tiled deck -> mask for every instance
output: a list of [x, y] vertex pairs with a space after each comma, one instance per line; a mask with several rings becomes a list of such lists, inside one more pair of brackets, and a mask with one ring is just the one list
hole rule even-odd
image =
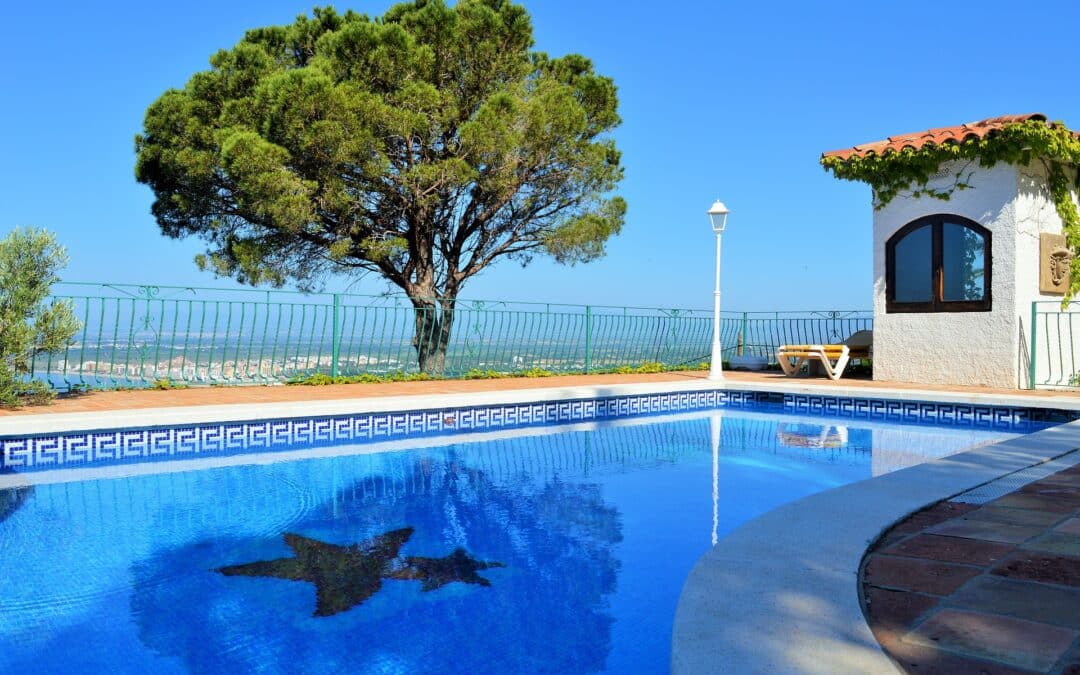
[[[581, 386], [687, 381], [700, 385], [708, 374], [701, 371], [650, 374], [614, 375], [573, 375], [539, 378], [513, 378], [478, 380], [435, 380], [431, 381], [315, 386], [248, 386], [192, 387], [188, 389], [100, 391], [62, 398], [47, 406], [31, 406], [13, 410], [0, 408], [0, 416], [52, 413], [70, 413], [188, 406], [356, 399], [414, 395], [431, 395]], [[759, 386], [771, 384], [787, 386], [795, 384], [820, 389], [822, 394], [837, 388], [879, 388], [973, 394], [995, 394], [1030, 398], [1033, 406], [1039, 406], [1045, 399], [1064, 396], [1080, 400], [1080, 392], [1002, 390], [983, 387], [964, 387], [900, 383], [845, 377], [835, 383], [823, 377], [788, 378], [777, 372], [725, 372], [728, 386], [747, 384]]]
[[941, 502], [907, 519], [888, 532], [866, 559], [862, 573], [863, 607], [874, 635], [890, 655], [909, 673], [1044, 673], [1080, 675], [1080, 466], [1073, 466], [980, 506], [952, 501]]

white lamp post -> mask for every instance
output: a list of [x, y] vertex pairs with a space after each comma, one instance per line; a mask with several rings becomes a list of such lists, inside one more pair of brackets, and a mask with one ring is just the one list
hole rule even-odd
[[722, 349], [720, 341], [720, 294], [721, 238], [729, 211], [721, 201], [717, 200], [707, 212], [710, 219], [712, 228], [716, 236], [716, 265], [714, 299], [714, 311], [713, 334], [709, 380], [723, 381], [722, 366]]

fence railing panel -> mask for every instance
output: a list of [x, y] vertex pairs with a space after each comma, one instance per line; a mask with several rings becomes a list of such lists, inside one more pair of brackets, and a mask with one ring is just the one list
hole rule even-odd
[[1027, 385], [1031, 388], [1075, 388], [1080, 386], [1080, 302], [1071, 302], [1064, 306], [1057, 301], [1038, 301], [1031, 304], [1030, 335], [1027, 353], [1028, 359]]
[[871, 311], [812, 311], [802, 312], [745, 313], [740, 326], [732, 326], [730, 317], [725, 319], [726, 325], [722, 332], [722, 343], [725, 347], [725, 356], [735, 340], [732, 335], [743, 334], [744, 354], [764, 357], [772, 363], [775, 359], [775, 352], [780, 345], [791, 344], [838, 344], [860, 330], [872, 330], [873, 319]]
[[[417, 372], [416, 315], [412, 303], [402, 296], [376, 296], [110, 284], [58, 283], [55, 298], [70, 302], [83, 325], [80, 334], [64, 353], [36, 358], [34, 376], [46, 379], [56, 388], [145, 386], [161, 380], [194, 384], [274, 383], [315, 374], [349, 375]], [[514, 373], [537, 369], [562, 373], [592, 372], [656, 362], [666, 367], [694, 366], [708, 361], [712, 336], [712, 313], [707, 310], [669, 309], [458, 300], [442, 374], [455, 377], [473, 370]], [[841, 341], [856, 331], [871, 327], [870, 312], [722, 313], [721, 340], [725, 359], [740, 351], [772, 360], [779, 344]]]

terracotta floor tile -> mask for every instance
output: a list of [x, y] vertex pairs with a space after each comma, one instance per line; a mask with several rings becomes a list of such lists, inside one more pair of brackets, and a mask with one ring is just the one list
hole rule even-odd
[[1071, 513], [1077, 509], [1077, 505], [1071, 501], [1034, 494], [1016, 492], [1005, 496], [990, 503], [996, 506], [1022, 508], [1067, 514]]
[[977, 658], [1000, 661], [1006, 665], [1040, 671], [1048, 670], [1063, 656], [1080, 633], [1079, 631], [1009, 617], [943, 608], [902, 638], [902, 642], [934, 647]]
[[1052, 531], [1024, 543], [1021, 548], [1028, 550], [1035, 550], [1080, 558], [1080, 535], [1060, 532]]
[[893, 637], [897, 638], [910, 631], [918, 618], [937, 605], [939, 598], [903, 591], [897, 591], [864, 585], [865, 608], [869, 625], [879, 641], [884, 639], [877, 633], [882, 633], [884, 638]]
[[880, 552], [890, 555], [904, 556], [975, 565], [990, 565], [1002, 559], [1015, 548], [1013, 545], [995, 542], [929, 534], [920, 534], [893, 545]]
[[1061, 671], [1062, 675], [1080, 675], [1080, 643], [1074, 643], [1074, 645], [1061, 661]]
[[[1075, 675], [1080, 675], [1080, 470], [1079, 466], [1039, 481], [985, 505], [951, 513], [936, 505], [897, 524], [876, 544], [863, 570], [865, 612], [872, 631], [885, 650], [909, 673], [960, 673], [1009, 674], [1041, 672], [1065, 673], [1075, 663]], [[991, 575], [981, 573], [992, 566]]]
[[951, 518], [958, 517], [978, 508], [978, 505], [957, 502], [945, 501], [937, 503], [930, 507], [913, 514], [912, 518], [917, 518], [927, 522], [928, 525], [942, 522]]
[[896, 660], [907, 673], [922, 675], [1035, 675], [1038, 671], [1016, 668], [1000, 663], [971, 658], [940, 650], [935, 648], [912, 644], [898, 640], [887, 645], [883, 645], [892, 658]]
[[940, 502], [929, 508], [913, 514], [893, 528], [895, 532], [907, 534], [920, 532], [928, 527], [947, 521], [975, 510], [978, 506], [945, 501]]
[[962, 518], [966, 520], [983, 520], [1023, 526], [1047, 526], [1052, 525], [1067, 517], [1066, 514], [1052, 513], [1037, 510], [1013, 508], [987, 505], [965, 514]]
[[924, 559], [884, 556], [879, 554], [871, 556], [864, 570], [864, 581], [875, 586], [900, 590], [912, 591], [941, 596], [950, 594], [970, 579], [984, 571], [979, 567], [953, 564]]
[[354, 399], [379, 397], [521, 390], [554, 387], [657, 382], [702, 381], [708, 374], [702, 370], [666, 373], [621, 375], [570, 375], [541, 378], [508, 378], [484, 380], [445, 380], [316, 386], [265, 385], [211, 387], [199, 386], [185, 389], [155, 390], [97, 391], [83, 395], [62, 398], [47, 406], [30, 406], [18, 409], [0, 409], [0, 416], [54, 413], [89, 412], [100, 410], [131, 409], [183, 406]]
[[1080, 488], [1062, 485], [1055, 483], [1045, 483], [1040, 481], [1028, 484], [1019, 489], [1016, 493], [1023, 494], [1032, 494], [1057, 500], [1065, 503], [1072, 504], [1076, 507], [1080, 507]]
[[911, 536], [914, 533], [905, 533], [894, 528], [884, 534], [875, 544], [875, 550], [879, 550], [887, 548]]
[[1011, 580], [1003, 577], [990, 575], [975, 578], [944, 600], [943, 604], [956, 608], [998, 614], [1070, 628], [1080, 628], [1080, 588], [1072, 590], [1032, 582]]
[[1019, 580], [1028, 580], [1080, 587], [1080, 558], [1043, 553], [1036, 551], [1019, 550], [1016, 554], [1001, 562], [993, 568], [992, 573], [997, 575]]
[[[708, 376], [703, 370], [686, 372], [630, 375], [572, 375], [547, 378], [511, 378], [495, 380], [449, 380], [372, 384], [330, 385], [322, 387], [302, 386], [250, 386], [194, 387], [188, 389], [159, 391], [143, 390], [93, 392], [86, 395], [66, 398], [48, 406], [29, 407], [13, 410], [0, 409], [0, 416], [175, 406], [182, 405], [213, 405], [250, 402], [274, 402], [340, 399], [406, 395], [509, 390], [546, 387], [620, 383], [684, 381], [699, 381]], [[970, 393], [996, 393], [1030, 398], [1033, 406], [1038, 406], [1041, 398], [1080, 395], [1074, 391], [1064, 392], [1045, 390], [1029, 391], [892, 382], [847, 376], [835, 382], [823, 377], [811, 378], [798, 378], [798, 384], [825, 393], [836, 388], [862, 388], [885, 387], [904, 390], [919, 390]], [[725, 372], [726, 381], [735, 384], [750, 382], [764, 384], [794, 381], [778, 373]]]
[[1055, 486], [1063, 488], [1069, 487], [1080, 488], [1080, 472], [1075, 473], [1066, 471], [1057, 473], [1037, 481], [1040, 485]]
[[929, 533], [972, 539], [1018, 544], [1044, 532], [1044, 527], [1034, 526], [1014, 525], [990, 521], [954, 519], [929, 528], [925, 531]]

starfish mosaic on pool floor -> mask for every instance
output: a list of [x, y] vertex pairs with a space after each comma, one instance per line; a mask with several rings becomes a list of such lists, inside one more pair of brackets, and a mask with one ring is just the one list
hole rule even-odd
[[443, 558], [411, 556], [400, 558], [399, 551], [415, 531], [411, 526], [380, 534], [367, 541], [349, 546], [341, 546], [289, 533], [284, 534], [285, 543], [295, 552], [292, 557], [221, 567], [215, 570], [227, 576], [273, 577], [313, 583], [316, 589], [316, 603], [315, 616], [332, 616], [361, 604], [381, 589], [383, 579], [420, 580], [424, 591], [430, 591], [455, 581], [490, 587], [490, 581], [478, 575], [477, 571], [494, 567], [505, 567], [501, 562], [474, 560], [462, 547]]

